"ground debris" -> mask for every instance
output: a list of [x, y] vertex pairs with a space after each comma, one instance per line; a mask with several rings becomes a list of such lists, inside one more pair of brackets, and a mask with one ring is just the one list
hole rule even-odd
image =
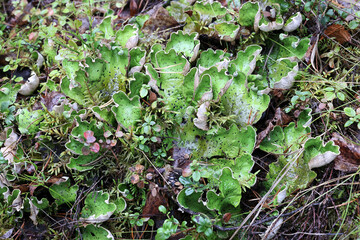
[[340, 154], [335, 160], [335, 169], [344, 172], [356, 172], [360, 164], [360, 145], [355, 144], [345, 139], [339, 134], [335, 132], [332, 136], [332, 141], [333, 139], [334, 143], [340, 147]]

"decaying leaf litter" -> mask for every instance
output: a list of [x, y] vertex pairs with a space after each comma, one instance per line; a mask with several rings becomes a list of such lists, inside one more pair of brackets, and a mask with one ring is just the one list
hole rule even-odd
[[2, 3], [0, 27], [1, 125], [0, 184], [0, 235], [4, 238], [75, 239], [236, 239], [300, 239], [356, 238], [359, 234], [358, 182], [360, 110], [358, 80], [360, 10], [357, 3], [352, 1], [247, 1], [121, 1], [117, 2], [73, 1], [35, 1], [19, 0]]

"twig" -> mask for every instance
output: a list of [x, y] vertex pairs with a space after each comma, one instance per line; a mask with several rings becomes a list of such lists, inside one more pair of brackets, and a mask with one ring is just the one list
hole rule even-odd
[[[277, 218], [279, 216], [272, 216], [258, 221], [250, 225], [246, 225], [242, 226], [242, 228], [246, 228], [247, 227], [259, 225], [273, 220]], [[303, 210], [307, 207], [312, 206], [316, 206], [321, 204], [319, 203], [314, 203], [312, 204], [307, 206], [301, 207], [297, 209], [287, 213], [281, 215], [281, 217], [284, 217], [292, 215]], [[237, 229], [239, 227], [223, 227], [216, 225], [213, 226], [219, 230], [224, 231], [232, 231]]]
[[157, 172], [162, 178], [167, 185], [168, 185], [171, 190], [172, 188], [172, 187], [165, 178], [156, 167], [147, 156], [144, 152], [136, 147], [135, 148], [135, 149], [141, 152], [147, 160]]

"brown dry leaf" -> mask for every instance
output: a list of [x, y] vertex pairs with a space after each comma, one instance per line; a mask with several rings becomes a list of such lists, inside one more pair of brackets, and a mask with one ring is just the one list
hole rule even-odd
[[135, 172], [139, 174], [140, 174], [144, 171], [145, 167], [144, 166], [140, 164], [136, 164], [135, 168]]
[[22, 185], [13, 186], [14, 189], [18, 189], [23, 193], [30, 191], [29, 190], [29, 184], [20, 184]]
[[38, 186], [39, 185], [30, 185], [29, 187], [30, 195], [33, 196], [35, 191]]
[[29, 37], [29, 41], [35, 41], [37, 38], [39, 34], [38, 32], [32, 32], [30, 33], [28, 39]]
[[130, 15], [131, 17], [137, 14], [139, 9], [138, 10], [138, 6], [136, 0], [130, 0]]
[[141, 181], [136, 184], [138, 188], [142, 189], [146, 186], [145, 185], [144, 181]]
[[310, 45], [306, 53], [305, 54], [304, 61], [308, 64], [314, 60], [311, 58], [316, 56], [312, 53], [315, 51], [317, 51], [317, 44], [319, 39], [319, 35], [317, 34], [313, 34], [310, 40]]
[[341, 44], [343, 44], [346, 42], [350, 42], [351, 40], [351, 36], [349, 32], [347, 31], [343, 25], [336, 24], [332, 24], [334, 25], [331, 25], [325, 29], [324, 34], [329, 37], [335, 37], [336, 41], [337, 41]]
[[133, 174], [130, 178], [132, 184], [137, 184], [140, 180], [140, 179], [139, 175], [135, 174]]
[[345, 139], [340, 135], [337, 133], [333, 133], [331, 141], [332, 140], [333, 140], [335, 144], [339, 146], [340, 148], [340, 154], [335, 160], [335, 169], [344, 172], [356, 172], [360, 164], [360, 145], [357, 145]]
[[60, 174], [56, 176], [51, 176], [50, 179], [49, 179], [45, 182], [51, 184], [56, 184], [54, 183], [58, 184], [67, 180], [63, 180], [65, 179], [61, 177], [63, 177], [63, 174]]
[[173, 167], [176, 168], [181, 168], [183, 169], [187, 167], [190, 163], [190, 159], [191, 151], [189, 148], [175, 147], [171, 150], [171, 155], [174, 160]]
[[[26, 4], [25, 7], [24, 7], [20, 10], [20, 9], [15, 9], [12, 13], [14, 16], [14, 18], [11, 18], [9, 22], [10, 25], [15, 26], [15, 25], [22, 26], [28, 23], [30, 19], [30, 12], [33, 7], [32, 3], [26, 3], [29, 1], [24, 1], [20, 4]], [[18, 10], [20, 11], [15, 11]]]
[[273, 118], [268, 124], [266, 128], [257, 135], [256, 145], [255, 148], [258, 148], [261, 143], [268, 135], [273, 129], [276, 125], [282, 126], [285, 125], [291, 121], [291, 117], [282, 111], [281, 108], [277, 108], [275, 112], [275, 114]]
[[225, 223], [229, 222], [231, 218], [232, 214], [231, 216], [231, 213], [225, 213], [222, 218]]
[[150, 188], [149, 186], [150, 191], [148, 192], [146, 201], [142, 214], [143, 217], [152, 217], [156, 216], [165, 217], [165, 215], [158, 210], [159, 206], [162, 205], [166, 207], [167, 209], [169, 205], [167, 197], [159, 192], [156, 184], [152, 183], [150, 183]]
[[[150, 14], [150, 12], [148, 13], [152, 16], [144, 23], [142, 30], [142, 32], [146, 35], [150, 35], [157, 31], [160, 32], [159, 37], [166, 38], [168, 38], [171, 33], [177, 30], [176, 26], [177, 27], [181, 25], [176, 21], [174, 17], [170, 16], [167, 10], [164, 8], [160, 6], [155, 12], [154, 14]], [[165, 30], [169, 29], [169, 31], [165, 31]]]
[[36, 102], [34, 105], [33, 110], [43, 109], [41, 103], [44, 104], [48, 111], [52, 111], [59, 112], [59, 113], [63, 111], [64, 104], [65, 98], [66, 97], [63, 93], [57, 92], [53, 91], [55, 92], [46, 93], [46, 94], [41, 96], [40, 102]]
[[157, 100], [157, 96], [154, 92], [150, 90], [149, 93], [149, 99], [148, 99], [150, 104], [151, 104], [155, 101]]

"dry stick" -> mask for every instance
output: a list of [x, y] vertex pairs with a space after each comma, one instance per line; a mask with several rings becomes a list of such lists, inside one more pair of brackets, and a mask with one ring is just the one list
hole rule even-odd
[[[262, 224], [273, 220], [277, 218], [279, 216], [272, 216], [258, 221], [251, 225], [252, 226], [254, 226]], [[290, 212], [282, 214], [281, 217], [284, 217], [292, 215], [303, 210], [308, 206], [304, 206]], [[232, 231], [237, 229], [239, 227], [227, 227], [229, 228], [218, 226], [219, 225], [214, 225], [214, 227], [222, 231]], [[314, 203], [309, 206], [316, 206], [321, 204], [319, 203]], [[242, 227], [244, 228], [247, 227], [250, 227], [250, 225], [246, 225]]]
[[141, 152], [147, 160], [158, 173], [169, 187], [170, 187], [171, 190], [172, 188], [170, 184], [169, 184], [165, 178], [156, 167], [147, 156], [144, 152], [136, 147], [135, 148], [135, 149]]
[[[291, 168], [296, 162], [296, 161], [301, 155], [304, 150], [302, 148], [294, 157], [293, 161], [286, 164], [284, 168], [282, 170], [283, 173], [280, 172], [279, 176], [276, 179], [274, 183], [269, 190], [255, 207], [250, 213], [242, 222], [240, 225], [233, 234], [229, 240], [231, 240], [236, 236], [239, 231], [252, 216], [257, 211], [253, 219], [249, 225], [246, 231], [248, 231], [249, 228], [254, 222], [260, 213], [261, 209], [261, 208], [271, 193], [284, 177]], [[286, 168], [285, 172], [283, 170]]]
[[20, 227], [20, 229], [18, 229], [18, 231], [13, 235], [11, 239], [14, 239], [15, 235], [16, 236], [15, 240], [18, 239], [20, 232], [22, 232], [25, 224], [25, 220]]

